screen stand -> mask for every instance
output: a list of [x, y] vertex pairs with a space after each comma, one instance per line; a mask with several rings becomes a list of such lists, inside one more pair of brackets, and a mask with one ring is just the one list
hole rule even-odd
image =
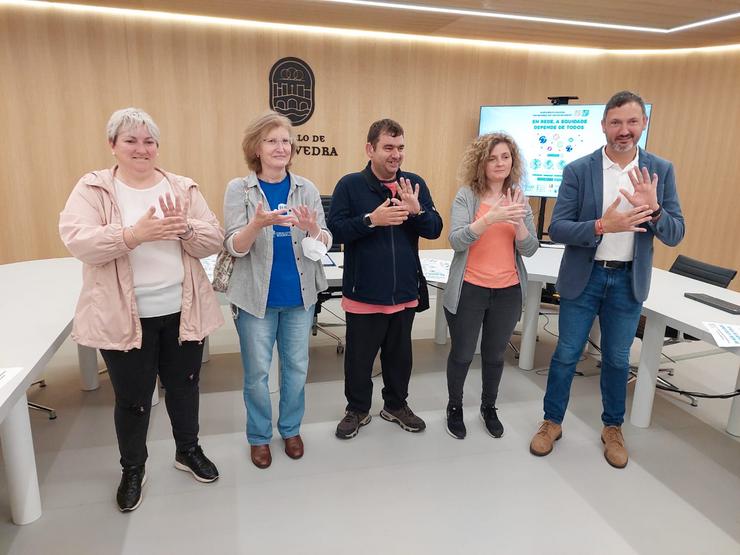
[[540, 243], [553, 243], [549, 240], [543, 240], [543, 236], [548, 235], [544, 230], [544, 226], [546, 210], [546, 205], [547, 197], [539, 197], [539, 207], [537, 225], [537, 237]]

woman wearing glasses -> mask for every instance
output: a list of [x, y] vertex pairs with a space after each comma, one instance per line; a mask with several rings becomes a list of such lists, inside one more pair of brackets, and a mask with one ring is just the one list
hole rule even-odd
[[246, 177], [234, 179], [228, 185], [224, 201], [225, 247], [236, 259], [226, 295], [231, 304], [239, 337], [244, 374], [244, 399], [247, 412], [247, 439], [250, 445], [251, 461], [261, 469], [271, 465], [272, 414], [268, 378], [274, 345], [277, 340], [280, 362], [280, 394], [278, 428], [288, 456], [296, 460], [303, 456], [304, 448], [299, 432], [304, 410], [304, 389], [308, 367], [308, 345], [317, 293], [328, 288], [321, 260], [333, 238], [327, 229], [319, 192], [311, 182], [288, 171], [294, 155], [292, 126], [290, 120], [274, 112], [268, 112], [250, 123], [245, 131], [242, 146], [246, 163], [251, 171]]

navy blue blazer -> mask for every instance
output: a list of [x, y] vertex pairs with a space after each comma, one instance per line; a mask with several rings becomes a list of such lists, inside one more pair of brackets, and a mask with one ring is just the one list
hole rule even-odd
[[[552, 240], [566, 245], [556, 286], [561, 296], [566, 299], [575, 299], [582, 293], [590, 277], [594, 262], [594, 257], [602, 236], [595, 233], [595, 221], [602, 216], [603, 204], [603, 146], [591, 154], [576, 160], [565, 167], [562, 181], [549, 228], [549, 234]], [[650, 285], [653, 254], [653, 238], [656, 237], [666, 245], [675, 246], [683, 239], [685, 226], [676, 190], [674, 168], [670, 162], [640, 149], [638, 163], [640, 168], [646, 167], [651, 174], [658, 174], [657, 199], [663, 213], [656, 223], [649, 222], [641, 225], [648, 230], [643, 233], [635, 233], [632, 273], [632, 285], [634, 296], [638, 302], [643, 302], [647, 297]]]

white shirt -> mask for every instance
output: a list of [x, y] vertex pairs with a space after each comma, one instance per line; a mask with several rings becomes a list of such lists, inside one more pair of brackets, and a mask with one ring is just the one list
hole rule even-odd
[[[630, 170], [638, 166], [638, 150], [635, 154], [635, 158], [623, 169], [608, 157], [605, 148], [602, 150], [603, 162], [603, 196], [602, 215], [618, 197], [622, 200], [616, 209], [623, 212], [633, 208], [627, 199], [621, 194], [620, 189], [624, 189], [631, 193], [635, 190], [627, 174]], [[604, 234], [600, 243], [597, 248], [595, 258], [596, 260], [633, 261], [634, 239], [634, 232], [618, 232]]]
[[[182, 294], [182, 284], [184, 277], [184, 271], [180, 241], [176, 240], [162, 240], [142, 243], [128, 254], [133, 273], [134, 290], [140, 318], [146, 318], [177, 313], [181, 310]], [[156, 207], [155, 217], [162, 218], [163, 214], [159, 204], [159, 197], [167, 193], [174, 194], [168, 181], [164, 178], [154, 186], [146, 189], [134, 189], [115, 178], [115, 190], [124, 227], [133, 226], [146, 212], [152, 206]]]

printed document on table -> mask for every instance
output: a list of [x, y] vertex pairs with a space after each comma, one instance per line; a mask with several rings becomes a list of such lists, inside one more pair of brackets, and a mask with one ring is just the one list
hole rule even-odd
[[716, 343], [720, 347], [740, 347], [740, 325], [710, 322], [701, 322], [704, 326], [712, 335]]
[[0, 405], [3, 405], [6, 400], [12, 392], [13, 388], [10, 383], [15, 383], [15, 377], [22, 372], [23, 368], [21, 367], [11, 367], [9, 368], [0, 368]]
[[450, 261], [427, 258], [422, 258], [421, 260], [422, 270], [424, 275], [428, 281], [446, 283], [448, 279], [449, 275]]

